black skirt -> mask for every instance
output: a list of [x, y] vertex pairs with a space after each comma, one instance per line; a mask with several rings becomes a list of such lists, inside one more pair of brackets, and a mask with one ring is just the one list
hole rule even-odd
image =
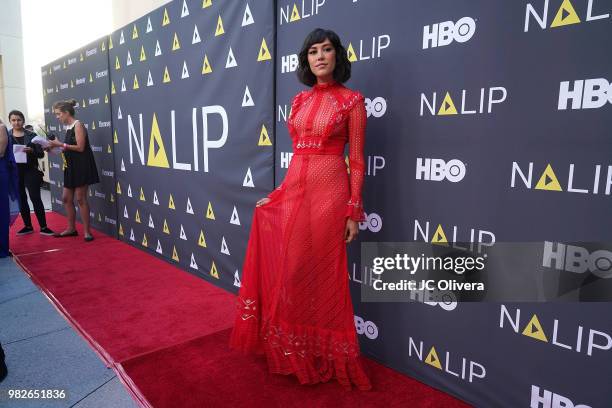
[[[88, 140], [88, 136], [86, 136], [86, 144], [84, 152], [79, 152], [67, 150], [63, 153], [65, 158], [66, 164], [64, 171], [64, 187], [69, 188], [74, 188], [99, 183], [99, 178], [94, 156]], [[67, 144], [76, 145], [76, 139], [74, 133], [74, 129], [67, 129], [65, 140]]]

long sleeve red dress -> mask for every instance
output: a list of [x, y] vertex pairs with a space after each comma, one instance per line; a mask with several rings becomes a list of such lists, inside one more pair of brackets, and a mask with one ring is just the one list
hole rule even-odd
[[[231, 348], [266, 355], [270, 373], [295, 374], [301, 384], [313, 384], [334, 379], [349, 389], [352, 383], [361, 390], [371, 389], [371, 384], [361, 365], [348, 278], [346, 246], [344, 236], [347, 217], [359, 222], [365, 219], [361, 201], [364, 167], [363, 151], [366, 121], [363, 95], [336, 82], [324, 84], [316, 84], [312, 89], [301, 92], [294, 97], [287, 123], [293, 146], [294, 154], [283, 183], [269, 195], [270, 202], [255, 209], [243, 270], [242, 280], [238, 298], [238, 311], [230, 341]], [[349, 175], [343, 155], [347, 141], [349, 145]]]

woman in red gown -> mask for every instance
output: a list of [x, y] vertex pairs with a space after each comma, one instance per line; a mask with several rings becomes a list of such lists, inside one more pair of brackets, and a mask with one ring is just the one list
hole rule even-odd
[[[302, 385], [325, 382], [333, 378], [349, 389], [353, 384], [364, 391], [372, 387], [359, 359], [359, 349], [348, 282], [346, 244], [356, 238], [359, 222], [365, 219], [361, 201], [364, 167], [363, 151], [366, 115], [363, 95], [341, 85], [350, 78], [351, 67], [345, 50], [334, 31], [316, 29], [307, 36], [299, 56], [298, 78], [312, 88], [299, 93], [293, 98], [288, 123], [294, 153], [284, 182], [267, 197], [259, 200], [255, 209], [243, 270], [242, 283], [238, 298], [238, 311], [230, 342], [232, 349], [266, 354], [270, 373], [295, 374]], [[349, 145], [349, 176], [343, 154], [347, 141]]]

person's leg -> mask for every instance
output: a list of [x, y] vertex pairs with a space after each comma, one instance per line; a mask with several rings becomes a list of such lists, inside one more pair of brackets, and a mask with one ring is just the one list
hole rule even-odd
[[75, 188], [76, 199], [79, 206], [81, 218], [83, 224], [84, 230], [84, 234], [85, 238], [91, 237], [90, 222], [89, 206], [87, 192], [88, 194], [88, 186], [87, 185], [83, 186]]
[[45, 230], [47, 226], [44, 206], [41, 198], [40, 185], [41, 180], [38, 171], [32, 171], [25, 176], [25, 185], [27, 189], [30, 199], [32, 202], [37, 219], [41, 230]]
[[68, 222], [68, 228], [61, 234], [70, 233], [76, 231], [75, 224], [75, 219], [74, 194], [75, 191], [76, 190], [64, 187], [63, 192], [62, 200], [66, 211]]
[[25, 179], [25, 175], [23, 171], [19, 171], [19, 182], [18, 184], [20, 200], [20, 212], [22, 219], [24, 223], [24, 228], [18, 232], [18, 236], [32, 232], [32, 226], [30, 210], [28, 203], [28, 198], [26, 192]]

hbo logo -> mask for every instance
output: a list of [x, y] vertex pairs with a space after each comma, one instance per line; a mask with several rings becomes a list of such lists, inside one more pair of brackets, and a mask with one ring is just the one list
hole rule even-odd
[[375, 233], [380, 231], [382, 227], [382, 219], [378, 214], [374, 213], [369, 213], [371, 214], [366, 214], [366, 221], [359, 223], [359, 230], [365, 230], [367, 229]]
[[451, 182], [458, 182], [462, 180], [466, 173], [466, 168], [464, 163], [457, 159], [453, 159], [446, 162], [443, 159], [417, 158], [416, 163], [416, 180], [422, 180], [441, 181], [445, 179]]
[[386, 100], [381, 97], [377, 97], [372, 100], [365, 98], [365, 104], [367, 115], [367, 117], [374, 116], [375, 118], [379, 118], [383, 116], [386, 112], [387, 106]]
[[281, 73], [284, 73], [293, 72], [297, 69], [298, 65], [298, 55], [296, 54], [290, 54], [292, 55], [282, 56], [281, 61]]
[[612, 83], [610, 83], [604, 78], [595, 78], [597, 79], [577, 80], [573, 82], [573, 89], [570, 89], [570, 81], [564, 81], [560, 83], [560, 87], [558, 105], [558, 110], [566, 110], [568, 103], [571, 99], [571, 109], [588, 109], [601, 108], [607, 103], [612, 104]]
[[364, 335], [368, 338], [372, 340], [378, 338], [378, 329], [376, 325], [371, 321], [365, 321], [360, 317], [355, 315], [354, 318], [356, 329], [357, 334]]
[[588, 271], [601, 278], [612, 278], [612, 252], [607, 250], [600, 249], [590, 253], [586, 248], [570, 245], [545, 241], [544, 245], [542, 266], [548, 268], [554, 268], [558, 270], [563, 270], [574, 273], [584, 273]]
[[423, 33], [423, 50], [432, 47], [445, 46], [450, 44], [454, 41], [461, 43], [467, 42], [474, 34], [476, 27], [475, 20], [470, 17], [463, 17], [455, 23], [451, 21], [447, 21], [436, 24], [424, 26]]

